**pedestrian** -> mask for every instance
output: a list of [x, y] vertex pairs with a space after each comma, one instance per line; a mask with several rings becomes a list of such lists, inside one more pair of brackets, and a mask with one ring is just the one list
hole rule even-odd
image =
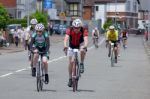
[[14, 31], [13, 38], [14, 36], [14, 40], [16, 47], [18, 47], [19, 39], [19, 35], [17, 29], [15, 29]]

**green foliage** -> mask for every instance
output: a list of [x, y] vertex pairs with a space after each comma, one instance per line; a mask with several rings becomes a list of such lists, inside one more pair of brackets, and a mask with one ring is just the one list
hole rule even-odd
[[103, 27], [105, 31], [109, 28], [110, 24], [111, 26], [113, 22], [112, 19], [107, 19], [103, 26]]
[[6, 28], [7, 23], [8, 25], [9, 16], [7, 11], [0, 3], [0, 28]]
[[21, 24], [22, 27], [27, 27], [27, 19], [10, 19], [8, 23], [11, 24]]
[[46, 28], [47, 26], [48, 18], [48, 14], [43, 12], [36, 11], [36, 12], [31, 15], [31, 18], [36, 18], [38, 22], [39, 23], [43, 23]]

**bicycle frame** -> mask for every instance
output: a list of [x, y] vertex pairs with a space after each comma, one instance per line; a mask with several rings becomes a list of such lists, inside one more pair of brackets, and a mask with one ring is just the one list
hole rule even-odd
[[73, 49], [74, 54], [73, 59], [74, 57], [74, 64], [72, 72], [72, 76], [73, 88], [73, 92], [77, 91], [78, 86], [78, 82], [80, 75], [79, 64], [78, 57], [79, 49]]
[[111, 42], [111, 60], [110, 58], [111, 62], [111, 65], [113, 68], [115, 60], [114, 49], [114, 43]]
[[44, 78], [43, 79], [44, 75], [43, 66], [42, 60], [42, 56], [43, 52], [38, 52], [39, 56], [38, 57], [38, 66], [36, 66], [36, 72], [37, 86], [37, 90], [38, 92], [43, 90], [43, 86]]

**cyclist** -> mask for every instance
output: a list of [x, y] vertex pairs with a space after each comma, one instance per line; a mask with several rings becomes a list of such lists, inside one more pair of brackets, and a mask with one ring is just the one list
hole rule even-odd
[[100, 36], [100, 35], [99, 31], [97, 27], [95, 27], [92, 32], [92, 33], [93, 45], [95, 43], [95, 39], [97, 39], [98, 40]]
[[[33, 76], [37, 75], [36, 74], [36, 65], [38, 57], [37, 51], [38, 53], [38, 51], [40, 52], [44, 52], [46, 53], [42, 55], [43, 57], [42, 56], [42, 61], [44, 65], [45, 75], [45, 82], [47, 85], [49, 81], [48, 70], [48, 57], [49, 59], [48, 55], [50, 44], [49, 37], [47, 32], [44, 32], [44, 28], [45, 28], [43, 24], [40, 23], [36, 25], [35, 28], [36, 32], [32, 34], [31, 42], [30, 47], [30, 49], [31, 47], [34, 54], [33, 55]], [[32, 47], [34, 44], [34, 48]]]
[[30, 60], [31, 64], [30, 62], [32, 72], [32, 76], [34, 76], [34, 71], [35, 71], [37, 70], [33, 70], [33, 66], [32, 62], [33, 63], [31, 58], [32, 54], [31, 56], [32, 53], [30, 51], [30, 45], [32, 33], [33, 34], [36, 32], [35, 27], [38, 22], [36, 18], [34, 18], [30, 20], [30, 24], [31, 24], [28, 28], [27, 26], [25, 37], [25, 46], [28, 47], [29, 62]]
[[109, 51], [108, 56], [109, 58], [111, 53], [111, 52], [110, 48], [111, 50], [111, 42], [114, 43], [115, 59], [115, 63], [117, 63], [118, 47], [117, 48], [118, 44], [117, 46], [118, 40], [118, 31], [114, 29], [116, 28], [112, 25], [109, 27], [109, 29], [106, 34], [106, 41], [108, 44]]
[[127, 42], [128, 34], [127, 29], [124, 29], [121, 34], [121, 36], [123, 43], [123, 45], [126, 49], [127, 47]]
[[[82, 21], [80, 19], [77, 19], [73, 20], [72, 24], [72, 28], [71, 26], [70, 28], [66, 30], [66, 35], [64, 39], [64, 48], [65, 54], [66, 52], [69, 57], [69, 69], [68, 67], [69, 75], [69, 79], [68, 86], [71, 87], [72, 85], [72, 70], [74, 62], [72, 60], [73, 53], [73, 49], [76, 48], [80, 50], [81, 61], [80, 66], [80, 72], [83, 73], [84, 71], [84, 61], [87, 49], [88, 41], [88, 30], [85, 28], [83, 28]], [[69, 46], [68, 48], [67, 44], [69, 40]]]

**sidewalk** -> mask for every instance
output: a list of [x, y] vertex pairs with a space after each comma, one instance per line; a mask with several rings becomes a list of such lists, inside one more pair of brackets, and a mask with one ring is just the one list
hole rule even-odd
[[150, 60], [150, 41], [147, 41], [143, 40], [144, 46], [147, 54]]
[[[20, 52], [25, 50], [22, 44], [19, 44], [18, 48], [17, 46], [16, 48], [15, 44], [10, 44], [10, 46], [8, 47], [0, 47], [0, 55], [8, 53]], [[58, 43], [63, 41], [64, 37], [65, 36], [56, 35], [52, 35], [54, 36], [50, 36], [50, 42], [53, 43]]]

